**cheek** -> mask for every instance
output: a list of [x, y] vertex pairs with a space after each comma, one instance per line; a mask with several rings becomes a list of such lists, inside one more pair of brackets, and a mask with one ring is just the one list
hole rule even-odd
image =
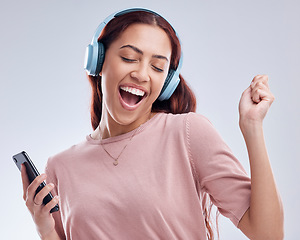
[[165, 75], [161, 76], [160, 76], [155, 79], [154, 78], [152, 82], [152, 86], [153, 94], [155, 91], [155, 97], [157, 98], [159, 95], [161, 91], [165, 81], [166, 77]]
[[102, 79], [102, 88], [103, 94], [107, 93], [108, 91], [111, 95], [111, 93], [116, 91], [117, 86], [120, 80], [121, 78], [122, 80], [122, 73], [120, 68], [112, 64], [108, 64], [105, 66], [103, 66]]
[[105, 102], [107, 102], [107, 96], [109, 95], [108, 91], [109, 92], [108, 86], [109, 87], [106, 83], [106, 79], [103, 75], [102, 77], [101, 83], [102, 95], [102, 100], [103, 104]]

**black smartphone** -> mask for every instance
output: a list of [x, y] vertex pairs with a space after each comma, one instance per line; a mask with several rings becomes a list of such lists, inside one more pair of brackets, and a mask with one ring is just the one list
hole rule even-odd
[[[21, 172], [21, 165], [24, 164], [30, 183], [38, 176], [40, 175], [37, 169], [31, 160], [28, 155], [25, 151], [23, 151], [17, 154], [12, 157], [16, 165], [19, 169]], [[47, 196], [43, 199], [43, 204], [45, 205], [53, 199], [53, 195], [49, 192]], [[37, 189], [35, 194], [36, 194], [47, 184], [43, 181], [39, 186]], [[50, 212], [50, 213], [55, 212], [59, 210], [59, 206], [57, 205], [51, 209]]]

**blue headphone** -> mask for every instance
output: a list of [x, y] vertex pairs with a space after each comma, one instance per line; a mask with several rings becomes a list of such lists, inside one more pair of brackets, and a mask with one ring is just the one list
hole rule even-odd
[[[104, 62], [105, 50], [104, 45], [100, 42], [98, 42], [98, 38], [101, 32], [108, 22], [114, 18], [123, 15], [127, 13], [138, 11], [143, 11], [152, 13], [160, 17], [160, 15], [150, 10], [141, 8], [130, 8], [114, 13], [109, 16], [99, 25], [94, 34], [91, 43], [87, 46], [85, 54], [84, 68], [88, 75], [94, 76], [98, 76], [101, 71]], [[178, 85], [180, 81], [179, 75], [182, 65], [183, 57], [181, 52], [181, 55], [177, 69], [169, 69], [169, 71], [158, 99], [161, 101], [169, 99], [175, 90]], [[175, 30], [174, 30], [178, 39], [179, 38]]]

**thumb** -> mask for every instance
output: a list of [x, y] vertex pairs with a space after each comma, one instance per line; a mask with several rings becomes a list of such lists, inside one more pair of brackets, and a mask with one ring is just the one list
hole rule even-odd
[[243, 109], [246, 106], [250, 104], [253, 104], [253, 102], [251, 98], [251, 87], [249, 86], [242, 94], [240, 99], [239, 106], [239, 110]]
[[21, 167], [21, 175], [23, 187], [23, 199], [26, 200], [27, 189], [30, 184], [26, 170], [26, 168], [24, 164], [22, 164]]

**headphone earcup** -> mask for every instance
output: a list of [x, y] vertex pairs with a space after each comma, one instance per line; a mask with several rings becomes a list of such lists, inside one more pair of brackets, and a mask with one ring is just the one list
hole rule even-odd
[[89, 75], [96, 76], [100, 73], [104, 61], [104, 57], [105, 53], [104, 46], [102, 43], [98, 42], [97, 43], [92, 45], [90, 44], [87, 46], [85, 55], [84, 68], [87, 72]]
[[158, 99], [159, 100], [161, 101], [169, 99], [170, 97], [173, 93], [178, 85], [180, 81], [179, 75], [179, 71], [178, 71], [171, 69], [170, 69], [168, 73], [167, 77], [164, 83], [163, 87], [159, 96]]
[[98, 42], [98, 54], [97, 63], [96, 67], [95, 76], [99, 76], [97, 75], [101, 72], [104, 61], [105, 55], [105, 50], [104, 45], [100, 42]]

